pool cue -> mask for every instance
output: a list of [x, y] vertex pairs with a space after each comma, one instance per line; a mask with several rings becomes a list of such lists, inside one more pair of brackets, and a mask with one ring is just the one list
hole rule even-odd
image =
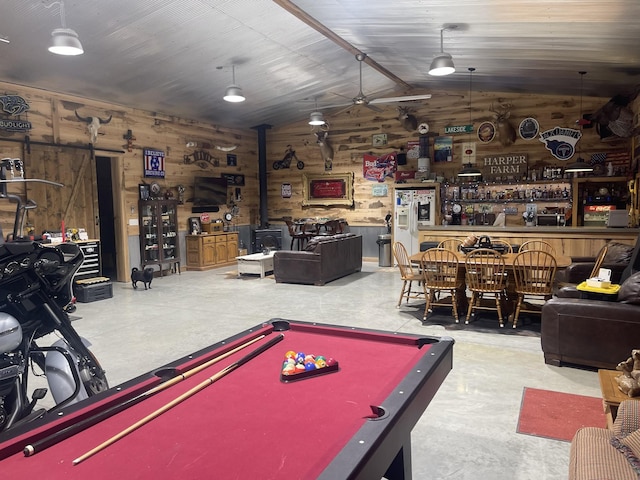
[[163, 406], [122, 431], [91, 450], [72, 461], [73, 466], [78, 464], [116, 442], [130, 433], [154, 419], [185, 400], [193, 396], [197, 393], [226, 375], [259, 355], [277, 343], [284, 339], [284, 335], [280, 334], [270, 340], [239, 360], [229, 365], [220, 371]]
[[265, 333], [233, 349], [162, 383], [120, 404], [116, 405], [52, 434], [24, 447], [23, 452], [26, 457], [31, 456], [88, 428], [144, 400], [152, 395], [186, 379], [260, 340], [266, 337]]

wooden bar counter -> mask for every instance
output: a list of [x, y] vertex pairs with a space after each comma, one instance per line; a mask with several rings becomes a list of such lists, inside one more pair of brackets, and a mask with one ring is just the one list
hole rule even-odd
[[419, 242], [438, 242], [452, 238], [458, 238], [463, 239], [472, 234], [479, 236], [487, 235], [493, 239], [503, 239], [510, 243], [519, 245], [529, 240], [545, 240], [555, 248], [557, 254], [572, 257], [584, 257], [595, 256], [606, 243], [613, 241], [634, 246], [640, 232], [640, 228], [573, 227], [546, 227], [542, 226], [530, 227], [520, 226], [508, 227], [496, 227], [484, 225], [467, 226], [449, 225], [444, 226], [420, 227], [419, 232]]

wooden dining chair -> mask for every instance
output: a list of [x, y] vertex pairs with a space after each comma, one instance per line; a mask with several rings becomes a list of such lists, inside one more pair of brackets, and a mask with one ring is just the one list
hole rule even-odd
[[439, 243], [437, 248], [447, 249], [448, 250], [456, 252], [460, 251], [460, 247], [462, 246], [463, 242], [462, 240], [454, 238], [444, 240]]
[[291, 220], [284, 220], [288, 228], [289, 234], [291, 238], [290, 250], [293, 250], [294, 242], [298, 243], [297, 244], [297, 249], [300, 250], [304, 247], [305, 242], [313, 235], [304, 231], [304, 224], [299, 230], [296, 226]]
[[555, 248], [549, 243], [545, 241], [539, 240], [531, 240], [525, 242], [520, 246], [519, 251], [520, 252], [531, 250], [539, 250], [548, 252], [555, 256], [556, 254]]
[[538, 305], [524, 302], [526, 297], [531, 297], [545, 302], [553, 296], [553, 284], [557, 267], [556, 261], [554, 255], [548, 252], [540, 250], [528, 250], [518, 253], [514, 259], [513, 270], [515, 281], [515, 291], [517, 295], [517, 300], [516, 307], [513, 319], [513, 328], [517, 328], [517, 323], [521, 312], [536, 313], [540, 314], [542, 305]]
[[[465, 324], [469, 324], [470, 318], [475, 315], [476, 310], [496, 310], [500, 327], [504, 326], [502, 306], [506, 297], [506, 272], [505, 261], [500, 253], [491, 249], [480, 248], [468, 253], [465, 258], [465, 266], [466, 272], [465, 276], [467, 288], [471, 293]], [[495, 305], [481, 302], [487, 296], [492, 296], [495, 300]]]
[[504, 240], [500, 239], [493, 239], [491, 240], [492, 244], [492, 248], [497, 246], [501, 249], [499, 251], [504, 254], [507, 253], [513, 253], [513, 249], [512, 245], [508, 242]]
[[404, 245], [400, 242], [395, 242], [393, 245], [393, 254], [397, 263], [403, 283], [401, 292], [397, 306], [398, 309], [402, 303], [402, 299], [406, 296], [407, 304], [410, 298], [411, 299], [425, 298], [425, 290], [421, 285], [421, 291], [412, 292], [412, 286], [413, 282], [417, 282], [422, 285], [423, 280], [423, 276], [421, 272], [417, 271], [413, 268], [408, 254]]
[[[452, 251], [442, 248], [433, 248], [424, 252], [421, 258], [421, 267], [424, 280], [423, 287], [425, 291], [426, 303], [423, 317], [423, 321], [426, 321], [429, 314], [434, 306], [451, 306], [456, 324], [460, 322], [457, 307], [457, 293], [462, 287], [464, 283], [463, 275], [461, 275], [457, 257]], [[441, 300], [436, 298], [436, 294], [441, 292], [449, 292], [451, 296]]]

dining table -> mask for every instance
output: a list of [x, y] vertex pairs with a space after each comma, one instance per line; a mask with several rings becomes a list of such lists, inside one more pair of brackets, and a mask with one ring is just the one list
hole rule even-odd
[[[515, 281], [513, 269], [514, 263], [517, 253], [504, 253], [500, 255], [504, 259], [507, 275], [506, 302], [505, 309], [511, 321], [514, 313], [517, 300], [517, 295], [515, 291]], [[468, 300], [466, 296], [466, 285], [462, 285], [457, 294], [457, 306], [459, 312], [466, 312], [468, 307]], [[557, 269], [562, 269], [567, 267], [573, 262], [570, 256], [554, 255]], [[457, 259], [459, 268], [464, 271], [467, 254], [461, 251], [453, 251]], [[423, 255], [425, 251], [421, 251], [411, 255], [410, 260], [412, 264], [419, 266]]]

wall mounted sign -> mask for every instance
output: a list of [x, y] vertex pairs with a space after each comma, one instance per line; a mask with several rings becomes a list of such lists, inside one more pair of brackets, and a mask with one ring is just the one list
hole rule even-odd
[[[2, 107], [2, 112], [8, 116], [19, 116], [29, 110], [30, 106], [24, 98], [18, 95], [0, 95], [0, 104]], [[0, 119], [0, 129], [11, 132], [25, 132], [31, 130], [32, 126], [31, 122], [19, 119]]]
[[237, 155], [233, 154], [227, 154], [227, 165], [230, 166], [237, 166]]
[[396, 152], [392, 152], [392, 153], [380, 156], [375, 156], [367, 154], [363, 154], [363, 177], [367, 180], [380, 182], [384, 182], [386, 177], [393, 177], [394, 173], [397, 169], [397, 157]]
[[285, 183], [281, 184], [281, 197], [284, 198], [291, 198], [292, 194], [292, 185], [289, 183]]
[[479, 140], [484, 143], [489, 143], [495, 138], [496, 134], [496, 126], [491, 122], [487, 121], [480, 124], [477, 131], [477, 135]]
[[387, 184], [383, 183], [381, 184], [376, 184], [372, 186], [372, 196], [375, 197], [384, 197], [388, 196], [388, 188]]
[[415, 159], [419, 158], [420, 146], [420, 142], [417, 140], [413, 141], [408, 141], [407, 144], [407, 158], [410, 159]]
[[220, 163], [218, 158], [213, 156], [207, 152], [203, 150], [195, 151], [189, 155], [184, 155], [183, 160], [183, 164], [195, 164], [202, 169], [206, 169], [210, 166], [218, 167]]
[[481, 167], [484, 180], [489, 180], [504, 181], [521, 179], [527, 175], [528, 165], [528, 154], [508, 154], [499, 156], [485, 157], [483, 158]]
[[518, 131], [521, 138], [525, 140], [531, 140], [537, 137], [539, 130], [539, 125], [536, 119], [531, 117], [523, 119], [519, 126]]
[[573, 156], [575, 152], [575, 146], [582, 135], [580, 130], [562, 127], [556, 127], [540, 133], [540, 137], [539, 139], [551, 153], [554, 157], [560, 160], [567, 160]]
[[374, 134], [372, 138], [372, 146], [375, 147], [379, 147], [386, 146], [387, 144], [387, 134]]
[[325, 206], [336, 205], [353, 206], [353, 173], [347, 173], [345, 174], [319, 174], [315, 175], [311, 174], [303, 174], [303, 206]]
[[462, 164], [476, 164], [476, 142], [462, 142]]
[[245, 184], [245, 176], [241, 174], [227, 173], [222, 173], [221, 176], [225, 178], [227, 181], [227, 185], [230, 186], [244, 186]]
[[145, 148], [143, 151], [144, 165], [144, 177], [165, 178], [165, 154], [163, 151]]
[[447, 134], [469, 133], [473, 132], [473, 127], [472, 123], [467, 125], [455, 126], [446, 126], [444, 129], [444, 133]]
[[450, 136], [441, 136], [435, 137], [433, 146], [434, 152], [434, 160], [436, 163], [441, 162], [451, 162], [453, 159], [452, 151], [453, 153], [453, 138]]

